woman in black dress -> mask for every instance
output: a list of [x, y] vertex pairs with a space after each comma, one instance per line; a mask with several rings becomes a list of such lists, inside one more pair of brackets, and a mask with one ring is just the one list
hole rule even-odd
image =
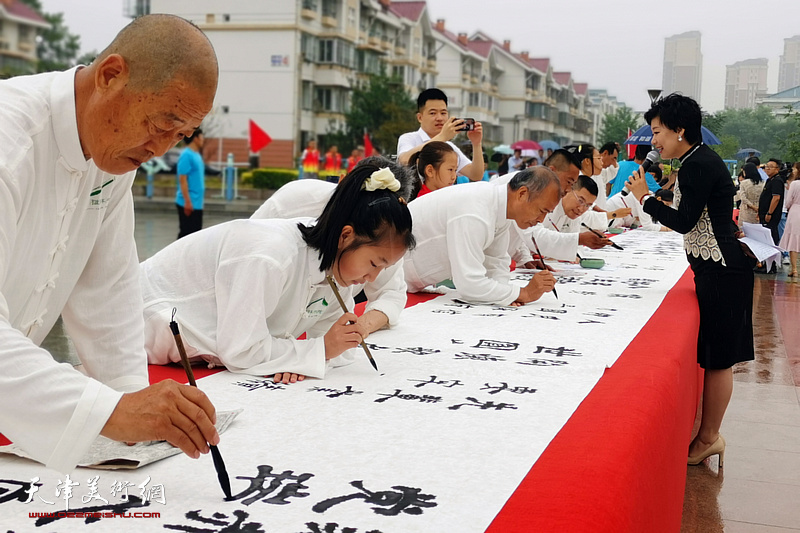
[[678, 158], [681, 164], [674, 192], [677, 210], [658, 202], [649, 192], [641, 170], [632, 176], [628, 183], [630, 190], [643, 205], [643, 210], [664, 225], [684, 235], [684, 247], [694, 275], [700, 314], [700, 323], [697, 348], [698, 363], [705, 370], [701, 424], [697, 435], [688, 448], [688, 464], [698, 464], [711, 455], [719, 455], [719, 466], [723, 465], [725, 442], [719, 431], [733, 388], [732, 365], [754, 359], [752, 324], [753, 263], [744, 253], [736, 237], [737, 228], [732, 219], [733, 200], [736, 190], [725, 164], [718, 155], [702, 143], [700, 106], [692, 99], [675, 93], [655, 102], [645, 116], [653, 131], [653, 145], [664, 158]]

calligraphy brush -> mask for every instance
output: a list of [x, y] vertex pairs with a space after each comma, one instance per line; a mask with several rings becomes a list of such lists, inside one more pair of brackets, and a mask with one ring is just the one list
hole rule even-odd
[[[233, 500], [229, 476], [222, 457], [217, 446], [209, 444], [210, 449], [218, 479], [227, 501]], [[176, 308], [173, 308], [172, 319], [169, 325], [172, 331], [179, 352], [181, 357], [181, 361], [191, 386], [197, 388], [197, 384], [182, 341], [177, 322], [175, 320]]]
[[[591, 228], [583, 222], [581, 222], [581, 225], [597, 236], [601, 238], [605, 238], [605, 236], [603, 235]], [[612, 241], [611, 246], [619, 250], [624, 250], [622, 247]]]
[[[544, 269], [545, 270], [549, 270], [547, 266], [544, 261], [544, 257], [541, 253], [536, 242], [532, 234], [531, 236], [532, 240], [538, 256], [539, 256], [541, 262]], [[558, 299], [558, 295], [555, 286], [553, 288], [553, 292], [556, 298]]]
[[[346, 306], [339, 292], [335, 282], [332, 276], [328, 275], [326, 278], [334, 293], [344, 313], [348, 313]], [[371, 364], [376, 371], [378, 371], [377, 366], [369, 349], [363, 338], [360, 344], [367, 356]]]

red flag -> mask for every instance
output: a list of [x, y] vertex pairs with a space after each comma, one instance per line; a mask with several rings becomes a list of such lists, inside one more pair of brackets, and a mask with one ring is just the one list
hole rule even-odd
[[258, 152], [272, 142], [272, 138], [252, 120], [249, 120], [249, 139], [250, 151], [254, 153]]
[[[633, 160], [635, 153], [636, 149], [636, 145], [632, 144], [628, 144], [630, 145], [626, 145], [627, 151], [628, 160]], [[626, 140], [631, 137], [631, 136], [633, 132], [629, 127], [627, 130], [627, 135]]]
[[364, 133], [364, 153], [365, 157], [368, 157], [372, 155], [373, 151], [373, 146], [369, 137], [368, 133]]

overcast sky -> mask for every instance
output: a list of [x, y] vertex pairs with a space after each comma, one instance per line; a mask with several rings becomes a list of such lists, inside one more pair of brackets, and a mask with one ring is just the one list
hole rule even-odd
[[[571, 71], [575, 81], [588, 83], [591, 88], [604, 88], [636, 110], [644, 110], [649, 104], [646, 89], [661, 87], [664, 37], [698, 29], [702, 34], [703, 72], [701, 105], [710, 112], [723, 108], [726, 65], [742, 60], [763, 57], [769, 59], [768, 92], [776, 92], [780, 56], [783, 52], [783, 39], [800, 34], [800, 0], [674, 0], [655, 2], [636, 0], [572, 0], [567, 2], [556, 0], [426, 0], [432, 21], [443, 17], [447, 28], [455, 33], [482, 30], [498, 41], [511, 40], [513, 52], [528, 50], [532, 57], [550, 57], [556, 71]], [[101, 50], [129, 20], [122, 16], [123, 0], [41, 0], [46, 12], [63, 12], [70, 30], [81, 35], [82, 51]], [[295, 0], [263, 0], [286, 2]]]

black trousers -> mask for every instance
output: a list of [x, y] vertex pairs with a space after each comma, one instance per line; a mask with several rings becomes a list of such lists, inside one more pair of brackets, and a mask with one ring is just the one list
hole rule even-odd
[[179, 233], [177, 238], [179, 239], [185, 236], [202, 229], [203, 210], [194, 210], [191, 214], [187, 216], [184, 211], [184, 207], [176, 204], [179, 217]]

